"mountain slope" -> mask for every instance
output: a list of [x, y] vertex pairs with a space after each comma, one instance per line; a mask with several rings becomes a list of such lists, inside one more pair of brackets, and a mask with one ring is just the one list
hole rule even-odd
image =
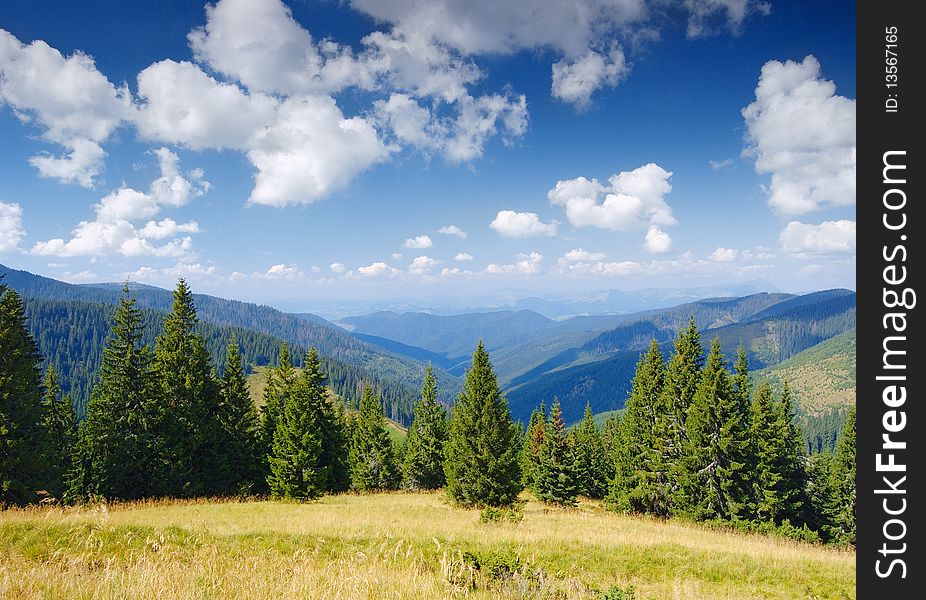
[[769, 381], [779, 387], [784, 381], [788, 382], [802, 412], [811, 415], [820, 415], [833, 408], [853, 405], [856, 400], [856, 332], [854, 329], [829, 339], [803, 351], [780, 363], [755, 373], [755, 379]]
[[424, 313], [397, 313], [385, 311], [363, 316], [349, 317], [339, 320], [338, 324], [355, 334], [361, 334], [384, 338], [429, 351], [441, 357], [452, 373], [460, 375], [465, 369], [478, 342], [482, 340], [490, 352], [521, 343], [534, 338], [543, 331], [555, 326], [556, 322], [537, 313], [525, 310], [515, 311], [500, 311], [447, 316], [441, 316]]
[[[578, 347], [567, 349], [538, 366], [511, 380], [505, 391], [513, 416], [524, 420], [541, 401], [549, 402], [555, 395], [561, 399], [565, 420], [572, 421], [580, 418], [586, 401], [590, 402], [594, 413], [622, 408], [630, 389], [630, 383], [640, 354], [653, 337], [660, 342], [665, 356], [670, 355], [676, 330], [660, 326], [650, 320], [627, 324], [599, 334]], [[855, 294], [847, 291], [815, 294], [805, 302], [798, 302], [773, 313], [766, 313], [766, 318], [748, 317], [742, 322], [702, 329], [702, 342], [705, 346], [717, 335], [728, 361], [735, 359], [738, 345], [743, 343], [753, 370], [774, 365], [826, 340], [855, 328]], [[678, 316], [678, 309], [671, 309], [676, 317], [655, 315], [657, 323], [669, 323]], [[699, 318], [713, 318], [718, 315], [709, 310]]]
[[[425, 363], [389, 352], [380, 347], [356, 339], [343, 330], [314, 315], [296, 315], [281, 312], [271, 307], [194, 293], [194, 299], [201, 322], [222, 328], [238, 328], [273, 337], [299, 348], [316, 347], [322, 356], [343, 365], [361, 370], [365, 377], [390, 389], [401, 390], [402, 404], [413, 401], [424, 377]], [[0, 265], [0, 275], [4, 275], [4, 283], [27, 299], [61, 301], [72, 301], [111, 307], [119, 300], [121, 284], [73, 285]], [[133, 293], [140, 308], [162, 313], [169, 311], [173, 293], [159, 288], [132, 284]], [[435, 371], [439, 386], [450, 397], [456, 396], [461, 384], [457, 378], [448, 374], [438, 366]], [[85, 389], [89, 376], [85, 374], [76, 389]], [[411, 418], [403, 407], [401, 419]]]

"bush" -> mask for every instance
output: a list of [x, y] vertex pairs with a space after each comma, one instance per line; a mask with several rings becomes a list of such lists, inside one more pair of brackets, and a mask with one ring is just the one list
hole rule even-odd
[[620, 587], [622, 586], [612, 586], [606, 591], [600, 593], [601, 600], [637, 600], [636, 591], [634, 586]]

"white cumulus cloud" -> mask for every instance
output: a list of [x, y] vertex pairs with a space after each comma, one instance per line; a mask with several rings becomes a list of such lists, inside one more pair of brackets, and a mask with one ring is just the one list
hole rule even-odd
[[516, 257], [516, 262], [512, 264], [498, 264], [494, 263], [490, 264], [486, 267], [485, 272], [492, 275], [504, 274], [534, 275], [540, 273], [540, 266], [544, 258], [539, 252], [531, 252], [528, 254], [521, 254]]
[[672, 238], [657, 225], [650, 225], [645, 236], [644, 247], [649, 253], [664, 253], [669, 251], [672, 247]]
[[822, 254], [851, 253], [855, 251], [856, 245], [856, 222], [849, 220], [840, 220], [836, 221], [826, 221], [817, 225], [793, 221], [789, 222], [781, 232], [779, 238], [783, 252], [797, 254]]
[[426, 235], [420, 235], [413, 238], [407, 238], [403, 244], [403, 247], [413, 249], [423, 249], [432, 247], [433, 243], [431, 238]]
[[742, 110], [747, 129], [745, 155], [755, 156], [755, 169], [758, 174], [771, 174], [768, 203], [775, 212], [782, 215], [798, 215], [817, 210], [827, 205], [844, 206], [854, 204], [856, 195], [856, 101], [836, 94], [835, 84], [822, 78], [820, 62], [813, 56], [808, 56], [801, 62], [768, 61], [762, 68], [758, 85], [755, 91], [756, 100]]
[[579, 108], [586, 108], [589, 104], [593, 93], [603, 87], [615, 87], [629, 72], [623, 50], [616, 44], [608, 53], [604, 54], [591, 50], [572, 60], [564, 58], [552, 65], [552, 94], [554, 98], [574, 105]]
[[710, 260], [717, 262], [732, 262], [738, 257], [738, 251], [734, 249], [722, 247], [717, 247], [710, 256]]
[[462, 252], [455, 255], [454, 260], [458, 262], [465, 262], [474, 261], [474, 256], [468, 253]]
[[554, 236], [557, 231], [558, 222], [543, 223], [537, 214], [532, 212], [518, 212], [510, 210], [503, 210], [498, 212], [494, 220], [490, 223], [490, 227], [504, 237], [520, 239], [543, 236]]
[[409, 266], [409, 273], [418, 275], [422, 275], [430, 273], [431, 269], [441, 263], [441, 261], [435, 259], [427, 256], [419, 256], [412, 260]]
[[[178, 155], [162, 147], [152, 153], [158, 158], [160, 176], [153, 181], [147, 193], [127, 187], [121, 187], [103, 197], [95, 206], [96, 218], [91, 221], [82, 221], [74, 228], [70, 241], [58, 238], [37, 242], [32, 249], [33, 254], [68, 257], [73, 256], [96, 256], [119, 254], [129, 257], [146, 256], [185, 256], [192, 251], [192, 239], [187, 235], [201, 232], [197, 222], [178, 223], [168, 217], [159, 221], [148, 221], [139, 227], [135, 224], [157, 215], [164, 206], [178, 207], [207, 192], [208, 183], [202, 179], [202, 172], [196, 169], [188, 180], [180, 172]], [[152, 242], [169, 240], [159, 245]]]
[[344, 187], [351, 179], [370, 166], [387, 158], [388, 152], [370, 123], [359, 117], [345, 118], [333, 99], [327, 96], [289, 99], [280, 106], [277, 122], [257, 134], [247, 156], [258, 170], [250, 199], [252, 203], [276, 206], [314, 201]]
[[437, 230], [440, 234], [456, 236], [465, 239], [467, 236], [467, 232], [452, 224], [441, 228]]
[[65, 148], [64, 156], [56, 156], [45, 153], [32, 157], [30, 161], [42, 177], [51, 177], [67, 183], [75, 183], [90, 188], [102, 170], [105, 153], [101, 146], [121, 123], [132, 116], [132, 97], [126, 86], [116, 87], [98, 70], [92, 58], [78, 51], [67, 57], [40, 39], [26, 45], [6, 30], [0, 29], [0, 105], [8, 104], [20, 120], [38, 125], [44, 139]]
[[22, 223], [22, 209], [20, 205], [16, 203], [4, 203], [0, 202], [0, 253], [10, 252], [17, 249], [25, 234]]
[[603, 253], [587, 251], [581, 248], [577, 248], [565, 253], [562, 259], [567, 262], [597, 261], [604, 260], [607, 256]]

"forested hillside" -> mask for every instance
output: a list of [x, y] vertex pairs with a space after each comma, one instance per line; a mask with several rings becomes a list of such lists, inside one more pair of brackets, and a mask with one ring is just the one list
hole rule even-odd
[[783, 298], [765, 294], [734, 300], [704, 301], [650, 314], [649, 318], [632, 321], [598, 334], [579, 346], [566, 349], [508, 382], [506, 393], [515, 416], [524, 420], [538, 402], [557, 396], [563, 402], [563, 412], [568, 423], [579, 419], [587, 401], [595, 413], [621, 408], [630, 391], [630, 380], [641, 350], [654, 338], [666, 350], [683, 309], [687, 307], [697, 323], [711, 323], [702, 330], [706, 340], [718, 336], [725, 357], [732, 362], [740, 343], [745, 347], [751, 368], [758, 369], [777, 364], [821, 342], [853, 329], [855, 325], [855, 293], [845, 290], [832, 290], [795, 298], [787, 297], [781, 302], [768, 303]]
[[[314, 315], [295, 315], [281, 312], [270, 307], [198, 294], [193, 294], [205, 336], [217, 366], [221, 366], [225, 343], [232, 332], [238, 335], [247, 359], [255, 364], [268, 364], [283, 341], [298, 349], [316, 347], [324, 361], [329, 361], [333, 371], [344, 373], [343, 389], [357, 395], [357, 381], [366, 380], [376, 384], [389, 399], [390, 417], [402, 422], [408, 422], [416, 390], [424, 376], [426, 363], [397, 355], [356, 339], [341, 329]], [[5, 284], [25, 297], [28, 310], [35, 312], [37, 318], [51, 325], [39, 341], [43, 352], [49, 352], [51, 364], [62, 365], [64, 356], [79, 359], [68, 367], [63, 384], [73, 391], [75, 401], [81, 406], [86, 402], [91, 376], [97, 365], [108, 324], [107, 319], [118, 299], [121, 287], [114, 284], [73, 285], [0, 265]], [[133, 294], [146, 319], [155, 324], [170, 309], [171, 293], [163, 289], [132, 283]], [[442, 399], [451, 400], [459, 390], [459, 381], [438, 367], [436, 374]], [[158, 331], [149, 327], [146, 341], [153, 340]], [[276, 351], [268, 351], [268, 346], [276, 344]]]
[[[44, 300], [25, 298], [25, 304], [30, 332], [36, 340], [41, 354], [45, 357], [45, 366], [51, 365], [58, 372], [63, 392], [71, 395], [78, 418], [83, 417], [108, 334], [114, 308], [110, 305], [71, 300]], [[333, 390], [342, 397], [356, 400], [366, 381], [380, 391], [389, 417], [401, 422], [409, 422], [416, 393], [415, 388], [401, 386], [392, 381], [383, 381], [360, 368], [323, 355], [321, 361]], [[272, 365], [276, 363], [283, 339], [240, 327], [222, 326], [200, 321], [196, 332], [204, 338], [212, 361], [220, 375], [224, 372], [226, 347], [233, 337], [238, 341], [245, 365]], [[149, 309], [140, 311], [144, 332], [141, 342], [151, 347], [156, 337], [161, 333], [166, 312]], [[294, 345], [291, 349], [294, 364], [301, 365], [306, 348]]]

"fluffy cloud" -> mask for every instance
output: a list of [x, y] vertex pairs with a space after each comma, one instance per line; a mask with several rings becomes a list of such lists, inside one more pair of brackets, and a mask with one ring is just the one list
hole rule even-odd
[[[672, 190], [668, 180], [672, 174], [655, 164], [651, 163], [628, 172], [622, 172], [611, 177], [607, 187], [596, 179], [578, 178], [560, 181], [547, 193], [551, 204], [564, 207], [569, 221], [575, 227], [595, 227], [624, 232], [646, 229], [653, 225], [660, 226], [676, 224], [671, 208], [663, 198]], [[648, 230], [647, 237], [651, 237], [655, 248], [663, 247], [666, 241], [661, 231]], [[605, 198], [599, 204], [599, 198], [603, 193]]]
[[327, 96], [289, 99], [280, 107], [277, 122], [259, 133], [248, 153], [248, 158], [258, 170], [250, 199], [252, 203], [276, 206], [314, 201], [344, 186], [355, 176], [373, 164], [386, 158], [389, 152], [379, 139], [372, 125], [360, 117], [345, 118], [333, 99]]
[[[356, 270], [356, 276], [367, 278], [377, 278], [397, 275], [400, 271], [384, 262], [375, 262], [369, 265], [360, 267]], [[347, 274], [353, 276], [355, 272], [352, 271]]]
[[495, 94], [476, 98], [468, 97], [459, 103], [459, 112], [447, 135], [441, 142], [446, 159], [452, 163], [464, 162], [479, 158], [488, 139], [499, 132], [499, 122], [508, 140], [522, 136], [527, 129], [527, 118], [526, 97], [521, 95], [513, 99], [503, 95]]
[[754, 14], [767, 15], [771, 13], [771, 5], [763, 0], [684, 0], [684, 6], [689, 12], [687, 34], [691, 38], [704, 36], [713, 33], [718, 27], [717, 23], [721, 23], [735, 34], [739, 34], [740, 29], [746, 18]]
[[736, 249], [721, 247], [717, 247], [710, 256], [710, 260], [717, 262], [732, 262], [737, 258], [738, 252]]
[[465, 262], [474, 261], [474, 256], [468, 253], [462, 252], [455, 255], [454, 260], [458, 262]]
[[578, 249], [574, 249], [565, 253], [561, 260], [568, 262], [597, 261], [605, 260], [606, 256], [604, 253], [589, 252], [579, 247]]
[[522, 49], [549, 47], [571, 56], [580, 54], [589, 47], [601, 33], [643, 19], [648, 15], [643, 0], [531, 0], [523, 1], [503, 0], [489, 4], [460, 0], [394, 0], [387, 2], [372, 0], [351, 0], [353, 7], [379, 20], [394, 24], [398, 30], [434, 39], [465, 54], [479, 54], [512, 53]]
[[[406, 36], [435, 41], [464, 55], [501, 54], [548, 48], [563, 58], [554, 74], [553, 94], [564, 100], [580, 104], [597, 88], [617, 84], [625, 69], [624, 62], [604, 53], [616, 32], [630, 39], [653, 39], [658, 37], [658, 25], [667, 13], [661, 6], [651, 12], [646, 0], [502, 0], [488, 3], [465, 0], [351, 0], [351, 6], [379, 21], [393, 24], [393, 31]], [[768, 4], [759, 0], [684, 0], [682, 7], [688, 17], [688, 35], [694, 37], [711, 33], [722, 26], [736, 33], [747, 18], [754, 14], [768, 14]]]
[[132, 116], [132, 97], [126, 86], [118, 88], [97, 70], [92, 58], [80, 52], [66, 57], [40, 39], [26, 45], [6, 30], [0, 29], [0, 105], [7, 104], [22, 121], [36, 123], [43, 131], [43, 138], [66, 149], [65, 156], [37, 155], [30, 160], [41, 176], [57, 178], [61, 181], [91, 187], [95, 178], [102, 170], [104, 152], [100, 144], [106, 140], [120, 123]]
[[855, 251], [856, 245], [856, 222], [849, 220], [825, 221], [819, 225], [807, 224], [796, 221], [789, 222], [781, 232], [779, 239], [783, 252], [798, 254], [818, 254], [851, 253]]
[[25, 234], [22, 224], [22, 209], [20, 205], [15, 203], [4, 203], [0, 202], [0, 253], [10, 252], [17, 249]]
[[769, 61], [762, 68], [758, 85], [755, 91], [756, 100], [742, 110], [747, 129], [745, 155], [754, 156], [756, 173], [771, 174], [769, 204], [776, 213], [783, 215], [798, 215], [817, 210], [827, 205], [845, 206], [855, 204], [856, 154], [856, 101], [837, 95], [833, 82], [822, 79], [820, 64], [814, 56], [807, 56], [801, 63]]
[[423, 249], [432, 247], [433, 243], [430, 237], [426, 235], [420, 235], [413, 238], [407, 238], [403, 244], [403, 247], [414, 249]]
[[252, 140], [260, 131], [274, 122], [279, 103], [275, 98], [262, 94], [248, 94], [233, 84], [219, 82], [191, 63], [166, 60], [152, 64], [138, 74], [139, 111], [136, 122], [140, 134], [143, 138], [184, 145], [196, 150], [210, 148], [243, 150], [249, 148]]
[[292, 17], [290, 10], [280, 0], [265, 0], [259, 3], [248, 0], [225, 0], [206, 7], [206, 24], [190, 32], [188, 39], [196, 59], [228, 77], [240, 82], [250, 90], [274, 94], [326, 93], [349, 84], [372, 85], [369, 76], [355, 66], [350, 51], [328, 40], [316, 47], [309, 32], [300, 26]]
[[334, 262], [329, 267], [332, 272], [339, 274], [343, 273], [347, 270], [345, 264], [338, 262]]
[[[68, 257], [73, 256], [98, 256], [118, 253], [126, 257], [149, 256], [185, 256], [192, 251], [192, 239], [187, 235], [201, 232], [197, 222], [178, 223], [169, 218], [158, 221], [148, 221], [139, 227], [134, 224], [159, 214], [163, 206], [182, 206], [193, 198], [204, 194], [208, 187], [208, 182], [202, 180], [202, 172], [197, 170], [188, 180], [180, 173], [178, 156], [167, 149], [162, 148], [153, 152], [158, 158], [160, 176], [153, 181], [147, 193], [124, 186], [106, 195], [95, 206], [96, 218], [92, 221], [81, 221], [72, 232], [72, 238], [66, 242], [62, 237], [39, 242], [31, 249], [34, 254]], [[152, 242], [169, 240], [159, 245]]]
[[494, 220], [490, 223], [490, 227], [504, 237], [519, 239], [543, 236], [554, 236], [557, 231], [557, 222], [543, 223], [535, 212], [518, 212], [510, 210], [503, 210], [498, 212]]
[[419, 275], [428, 274], [432, 268], [441, 263], [440, 261], [427, 256], [418, 256], [409, 264], [409, 273]]
[[528, 254], [521, 254], [517, 256], [515, 264], [490, 264], [485, 268], [485, 273], [493, 275], [504, 274], [534, 275], [540, 272], [540, 266], [543, 260], [543, 256], [539, 253], [535, 252]]
[[441, 228], [437, 230], [438, 233], [446, 235], [451, 235], [459, 237], [464, 239], [468, 236], [466, 232], [455, 225], [452, 224]]
[[554, 98], [574, 105], [578, 108], [585, 108], [589, 105], [592, 94], [603, 86], [614, 87], [629, 73], [623, 50], [617, 44], [605, 55], [591, 50], [573, 60], [563, 59], [552, 65], [552, 94]]
[[285, 264], [281, 263], [270, 266], [264, 275], [265, 278], [279, 280], [293, 280], [301, 278], [303, 274], [295, 264]]
[[645, 236], [644, 247], [649, 253], [664, 253], [669, 251], [672, 247], [672, 238], [657, 225], [650, 225]]

